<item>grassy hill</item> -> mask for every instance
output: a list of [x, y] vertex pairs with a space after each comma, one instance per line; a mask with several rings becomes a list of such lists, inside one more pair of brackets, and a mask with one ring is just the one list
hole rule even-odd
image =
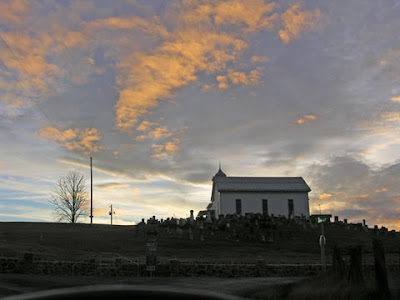
[[[147, 252], [146, 242], [149, 232], [157, 232], [158, 247], [156, 253], [159, 260], [177, 259], [183, 261], [238, 262], [254, 262], [259, 259], [263, 259], [268, 263], [318, 263], [320, 258], [320, 250], [318, 242], [320, 232], [320, 228], [307, 223], [283, 222], [273, 226], [269, 223], [261, 223], [255, 224], [246, 221], [230, 222], [229, 227], [223, 222], [210, 225], [197, 223], [180, 227], [176, 223], [166, 222], [147, 225], [141, 224], [134, 226], [121, 226], [78, 224], [0, 222], [0, 256], [22, 256], [26, 253], [32, 253], [36, 256], [48, 260], [80, 260], [94, 258], [106, 259], [117, 254], [132, 260], [143, 261]], [[368, 262], [372, 262], [371, 239], [377, 236], [383, 240], [388, 262], [399, 263], [399, 233], [378, 232], [371, 230], [366, 231], [356, 226], [349, 225], [325, 224], [325, 233], [327, 240], [328, 263], [332, 247], [336, 243], [346, 251], [350, 246], [361, 244], [364, 254], [363, 259]]]

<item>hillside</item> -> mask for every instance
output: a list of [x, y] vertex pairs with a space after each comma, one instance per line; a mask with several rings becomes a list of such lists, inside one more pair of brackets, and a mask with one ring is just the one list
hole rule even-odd
[[[265, 220], [259, 217], [251, 218], [227, 219], [209, 224], [199, 221], [187, 222], [178, 227], [176, 220], [168, 220], [161, 223], [154, 220], [134, 226], [128, 226], [50, 223], [16, 223], [6, 222], [0, 223], [0, 256], [11, 257], [20, 257], [27, 253], [32, 253], [35, 257], [48, 260], [83, 260], [92, 258], [104, 260], [121, 256], [136, 261], [144, 261], [147, 252], [146, 241], [149, 237], [148, 233], [155, 233], [158, 244], [156, 254], [159, 261], [166, 261], [176, 259], [183, 261], [238, 262], [254, 262], [262, 258], [268, 263], [319, 263], [320, 251], [318, 241], [321, 230], [318, 225], [314, 225], [305, 220], [289, 220], [278, 218]], [[364, 262], [372, 262], [371, 239], [377, 236], [383, 240], [388, 263], [398, 262], [399, 240], [399, 233], [367, 229], [356, 225], [339, 223], [329, 223], [324, 225], [327, 241], [327, 254], [329, 263], [332, 246], [336, 243], [346, 252], [350, 246], [361, 245], [364, 253], [363, 258]]]

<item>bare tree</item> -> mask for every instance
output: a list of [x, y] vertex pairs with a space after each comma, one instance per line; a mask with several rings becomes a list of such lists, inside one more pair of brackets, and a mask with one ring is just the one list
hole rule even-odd
[[80, 217], [87, 214], [88, 200], [88, 195], [85, 184], [86, 179], [84, 175], [79, 173], [75, 171], [70, 171], [67, 175], [60, 178], [57, 182], [51, 195], [49, 202], [55, 206], [55, 213], [58, 221], [64, 221], [72, 223], [76, 223]]

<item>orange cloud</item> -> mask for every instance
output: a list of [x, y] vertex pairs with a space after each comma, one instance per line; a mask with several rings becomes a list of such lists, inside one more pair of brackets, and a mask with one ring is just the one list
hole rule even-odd
[[320, 195], [319, 196], [318, 198], [322, 200], [324, 199], [328, 199], [328, 198], [332, 197], [332, 195], [327, 193], [324, 193]]
[[268, 57], [264, 56], [252, 56], [251, 59], [251, 61], [255, 63], [258, 62], [265, 63], [269, 61]]
[[134, 140], [139, 141], [144, 140], [148, 137], [145, 135], [138, 135], [140, 136], [136, 136], [134, 139]]
[[302, 125], [310, 123], [308, 122], [314, 120], [315, 120], [318, 118], [314, 115], [304, 115], [304, 116], [296, 120], [296, 122], [298, 125]]
[[229, 87], [228, 81], [233, 84], [238, 85], [253, 86], [261, 84], [260, 78], [261, 74], [260, 70], [256, 69], [251, 71], [247, 74], [243, 72], [233, 70], [229, 70], [227, 75], [225, 76], [221, 75], [216, 77], [216, 78], [218, 82], [218, 88], [221, 89], [225, 89]]
[[97, 152], [103, 148], [97, 143], [101, 140], [101, 136], [97, 129], [93, 128], [92, 129], [86, 128], [82, 130], [76, 129], [68, 129], [64, 131], [61, 131], [54, 127], [49, 126], [44, 128], [40, 129], [39, 134], [42, 137], [54, 143], [59, 144], [65, 147], [70, 150], [80, 151], [86, 154], [93, 152]]
[[375, 192], [378, 193], [386, 192], [387, 190], [387, 188], [383, 188], [381, 189], [376, 189]]
[[225, 89], [229, 87], [227, 80], [227, 76], [224, 76], [220, 75], [222, 76], [217, 76], [216, 78], [218, 82], [218, 88], [221, 89]]
[[159, 123], [150, 122], [145, 120], [143, 121], [142, 121], [136, 129], [138, 131], [146, 131], [150, 130], [152, 126], [157, 126], [158, 124]]
[[206, 92], [210, 91], [213, 87], [213, 85], [205, 84], [202, 86], [202, 91], [205, 92]]
[[173, 133], [169, 132], [169, 130], [164, 126], [156, 128], [154, 130], [149, 132], [149, 136], [154, 139], [157, 139], [170, 137]]
[[[230, 70], [232, 63], [237, 62], [248, 45], [248, 35], [261, 30], [276, 31], [279, 25], [283, 27], [279, 33], [283, 42], [287, 42], [314, 28], [314, 23], [322, 16], [317, 9], [313, 12], [301, 10], [300, 4], [294, 4], [280, 16], [277, 4], [263, 0], [193, 1], [185, 0], [174, 5], [163, 18], [158, 17], [144, 18], [131, 16], [117, 17], [109, 17], [87, 22], [79, 20], [79, 12], [87, 12], [93, 9], [93, 2], [74, 1], [70, 6], [71, 17], [79, 23], [79, 30], [69, 28], [56, 22], [45, 28], [38, 28], [39, 32], [18, 30], [18, 24], [25, 20], [31, 9], [29, 5], [35, 8], [38, 4], [22, 1], [0, 1], [0, 22], [14, 24], [11, 30], [2, 33], [4, 39], [16, 53], [12, 54], [4, 47], [0, 47], [0, 57], [6, 66], [17, 73], [21, 86], [25, 86], [27, 93], [19, 86], [9, 87], [10, 74], [0, 74], [0, 88], [3, 92], [1, 101], [13, 108], [28, 106], [55, 92], [54, 83], [64, 78], [77, 84], [86, 83], [91, 72], [99, 74], [105, 71], [96, 67], [92, 57], [67, 68], [54, 63], [60, 61], [57, 56], [66, 50], [79, 47], [90, 52], [102, 43], [111, 41], [115, 47], [107, 50], [107, 56], [112, 56], [116, 60], [117, 76], [116, 80], [119, 91], [119, 98], [115, 106], [115, 120], [117, 128], [123, 131], [131, 130], [163, 100], [172, 97], [174, 90], [185, 86], [196, 80], [199, 73], [212, 74], [227, 73], [217, 79], [219, 89], [228, 88], [229, 84], [256, 85], [260, 83], [261, 74], [260, 70], [253, 70], [248, 73]], [[140, 50], [132, 37], [132, 29], [149, 34], [157, 46], [151, 50]], [[267, 57], [252, 56], [251, 62], [267, 62]], [[140, 131], [149, 131], [139, 125], [136, 129]], [[168, 20], [168, 25], [164, 24], [163, 20]]]
[[93, 214], [96, 216], [105, 216], [109, 215], [109, 212], [110, 208], [108, 206], [104, 206], [100, 208], [94, 208]]
[[261, 83], [260, 80], [261, 72], [258, 70], [251, 70], [249, 74], [243, 73], [245, 72], [233, 71], [229, 71], [228, 76], [230, 80], [233, 84], [239, 84], [251, 86], [255, 85], [259, 85]]
[[125, 188], [129, 187], [129, 184], [115, 183], [107, 183], [105, 184], [101, 184], [95, 185], [96, 188], [102, 190], [109, 190], [116, 189]]
[[152, 146], [153, 150], [153, 154], [152, 157], [157, 158], [165, 158], [174, 155], [178, 152], [179, 148], [179, 144], [180, 140], [176, 138], [174, 138], [172, 142], [168, 142], [164, 144], [153, 144]]
[[17, 1], [13, 0], [4, 0], [0, 2], [0, 17], [1, 23], [10, 27], [16, 27], [20, 26], [22, 22], [24, 22], [29, 15], [31, 8], [32, 1], [24, 0]]
[[310, 11], [302, 11], [300, 1], [290, 6], [281, 16], [281, 20], [283, 29], [279, 30], [279, 35], [283, 43], [288, 44], [294, 39], [299, 39], [302, 32], [307, 32], [317, 27], [319, 23], [323, 16], [319, 9], [316, 9], [314, 12]]
[[[279, 33], [283, 42], [287, 43], [292, 39], [300, 37], [300, 33], [312, 30], [322, 15], [317, 9], [313, 12], [301, 10], [301, 4], [294, 4], [280, 17], [275, 11], [279, 6], [275, 3], [268, 3], [263, 0], [249, 0], [245, 2], [236, 0], [226, 1], [209, 0], [204, 2], [192, 1], [183, 1], [175, 5], [175, 10], [168, 15], [170, 21], [168, 33], [162, 31], [163, 26], [158, 18], [149, 21], [136, 18], [110, 18], [106, 20], [96, 21], [92, 26], [101, 26], [113, 28], [141, 28], [149, 34], [153, 34], [149, 28], [156, 28], [154, 35], [160, 36], [160, 31], [163, 39], [157, 48], [148, 53], [134, 53], [120, 58], [117, 66], [120, 71], [117, 81], [120, 88], [118, 101], [116, 105], [116, 123], [118, 128], [123, 131], [129, 130], [135, 126], [143, 116], [150, 114], [153, 109], [158, 106], [160, 100], [170, 98], [173, 90], [183, 87], [196, 80], [198, 73], [214, 74], [218, 72], [228, 71], [227, 64], [238, 60], [244, 49], [248, 48], [247, 39], [248, 34], [261, 30], [275, 30], [280, 23], [283, 27]], [[228, 80], [233, 84], [256, 85], [260, 83], [260, 70], [254, 70], [247, 74], [235, 71], [225, 76], [217, 76], [218, 88], [224, 89], [229, 87]], [[257, 62], [265, 59], [255, 57], [253, 61]], [[233, 27], [239, 30], [232, 31]]]
[[267, 3], [263, 0], [247, 1], [246, 2], [234, 0], [232, 1], [218, 2], [214, 9], [214, 17], [216, 24], [227, 25], [231, 24], [242, 25], [242, 30], [246, 32], [251, 32], [262, 29], [270, 30], [274, 28], [275, 23], [278, 19], [278, 15], [276, 13], [272, 14], [279, 6], [275, 3]]
[[56, 77], [60, 72], [59, 67], [54, 64], [47, 62], [46, 57], [49, 45], [48, 41], [40, 36], [34, 38], [25, 33], [14, 31], [0, 32], [1, 41], [0, 54], [1, 63], [6, 67], [7, 71], [0, 75], [0, 87], [2, 91], [2, 101], [10, 109], [29, 107], [35, 102], [41, 101], [44, 95], [49, 95], [49, 84], [53, 83]]
[[[227, 62], [236, 58], [246, 45], [243, 41], [226, 34], [206, 31], [202, 32], [197, 29], [192, 28], [176, 32], [173, 39], [164, 43], [150, 55], [140, 54], [122, 61], [119, 65], [121, 72], [118, 81], [122, 87], [119, 99], [116, 105], [116, 117], [117, 127], [121, 130], [128, 130], [137, 123], [139, 118], [150, 113], [150, 110], [158, 106], [158, 100], [170, 97], [172, 90], [184, 86], [197, 79], [196, 73], [202, 71], [212, 72]], [[139, 63], [132, 65], [132, 61]], [[224, 51], [217, 49], [225, 49]]]
[[369, 194], [363, 194], [358, 196], [360, 198], [368, 198], [369, 196]]
[[391, 96], [390, 101], [395, 102], [400, 102], [400, 96], [393, 96], [395, 97], [392, 97]]

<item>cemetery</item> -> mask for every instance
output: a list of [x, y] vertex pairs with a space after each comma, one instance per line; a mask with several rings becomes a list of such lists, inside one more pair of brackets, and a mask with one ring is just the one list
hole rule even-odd
[[[330, 215], [325, 215], [324, 232], [326, 237], [325, 254], [326, 265], [322, 265], [319, 241], [322, 226], [318, 221], [318, 216], [290, 218], [263, 214], [227, 215], [217, 218], [195, 217], [192, 210], [189, 218], [176, 218], [158, 219], [154, 216], [134, 226], [74, 224], [58, 223], [1, 223], [0, 242], [0, 274], [31, 274], [46, 276], [66, 276], [70, 278], [78, 276], [101, 278], [193, 278], [274, 278], [321, 278], [316, 281], [336, 276], [357, 287], [372, 282], [371, 288], [375, 286], [377, 255], [381, 255], [379, 272], [386, 275], [386, 280], [383, 285], [398, 286], [400, 269], [399, 232], [376, 226], [369, 227], [366, 222], [354, 224], [336, 217], [331, 221]], [[291, 290], [299, 291], [296, 284]], [[314, 280], [307, 283], [311, 286], [315, 284]], [[377, 253], [376, 247], [382, 249]]]

